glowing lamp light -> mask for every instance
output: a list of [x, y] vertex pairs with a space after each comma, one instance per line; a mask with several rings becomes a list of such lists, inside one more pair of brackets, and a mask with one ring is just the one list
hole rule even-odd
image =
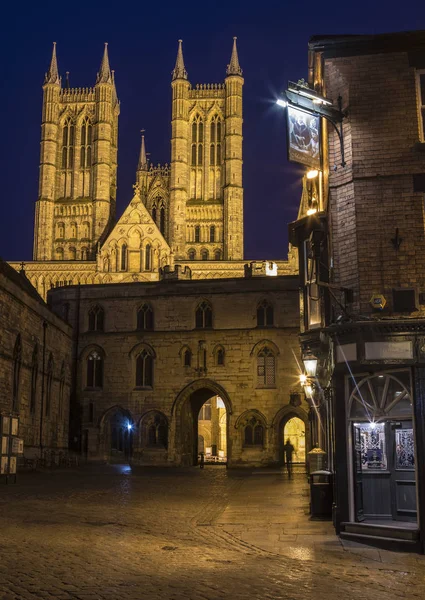
[[309, 170], [306, 174], [307, 179], [312, 179], [316, 178], [319, 174], [319, 171], [316, 169], [311, 169], [313, 170]]
[[310, 398], [312, 397], [313, 393], [312, 386], [310, 385], [306, 385], [304, 388], [306, 395]]
[[300, 382], [300, 383], [303, 387], [307, 382], [307, 376], [304, 374], [300, 374], [299, 378]]
[[376, 424], [373, 420], [370, 424], [371, 429], [374, 430], [376, 428]]
[[310, 208], [309, 210], [308, 208], [306, 215], [307, 213], [307, 216], [313, 215], [313, 214], [317, 213], [317, 208]]
[[132, 428], [132, 424], [128, 422], [127, 427], [127, 428], [129, 432]]
[[318, 359], [312, 354], [310, 353], [303, 357], [303, 361], [307, 377], [316, 377]]
[[286, 108], [287, 106], [287, 102], [281, 99], [277, 99], [276, 102], [277, 105], [283, 108]]
[[266, 265], [266, 275], [269, 276], [277, 276], [278, 274], [278, 268], [276, 263], [274, 262], [267, 262]]

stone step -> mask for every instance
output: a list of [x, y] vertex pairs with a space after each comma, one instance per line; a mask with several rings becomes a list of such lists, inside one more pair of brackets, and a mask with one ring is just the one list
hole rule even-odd
[[341, 524], [342, 530], [348, 533], [365, 535], [382, 537], [395, 539], [414, 540], [419, 540], [419, 530], [415, 528], [382, 524], [360, 523], [345, 522]]
[[414, 540], [402, 539], [380, 536], [355, 533], [350, 533], [343, 531], [339, 533], [341, 539], [355, 542], [383, 549], [399, 552], [421, 552], [422, 545], [419, 540]]

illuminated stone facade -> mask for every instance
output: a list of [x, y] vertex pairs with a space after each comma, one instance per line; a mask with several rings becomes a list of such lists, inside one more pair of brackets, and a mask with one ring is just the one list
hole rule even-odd
[[[218, 289], [216, 281], [179, 279], [177, 269], [174, 280], [148, 283], [124, 283], [117, 286], [92, 286], [60, 288], [50, 291], [49, 300], [54, 311], [67, 317], [77, 334], [77, 398], [72, 410], [79, 420], [74, 434], [79, 440], [77, 447], [91, 460], [129, 460], [135, 464], [196, 465], [201, 435], [205, 453], [210, 447], [212, 456], [227, 458], [229, 466], [262, 466], [282, 463], [283, 431], [289, 418], [299, 417], [304, 423], [309, 450], [308, 406], [300, 389], [296, 356], [298, 340], [298, 277], [247, 277], [221, 280]], [[212, 399], [210, 423], [204, 404]], [[221, 399], [224, 408], [216, 408], [217, 397]]]
[[[43, 101], [39, 196], [37, 201], [34, 237], [34, 260], [25, 266], [27, 276], [44, 299], [51, 287], [79, 284], [159, 280], [161, 268], [190, 265], [192, 279], [243, 277], [242, 97], [243, 81], [235, 39], [224, 83], [190, 85], [180, 41], [172, 81], [171, 164], [153, 166], [148, 159], [143, 135], [132, 201], [117, 222], [115, 213], [117, 164], [118, 119], [120, 108], [106, 46], [94, 88], [71, 88], [63, 86], [59, 74], [55, 46], [43, 87]], [[277, 262], [278, 274], [283, 275], [296, 273], [296, 260], [292, 252], [289, 261]], [[10, 262], [13, 267], [19, 271], [19, 262]]]
[[[15, 415], [19, 417], [19, 427], [18, 436], [24, 440], [24, 450], [26, 459], [48, 452], [66, 453], [68, 446], [69, 402], [70, 403], [72, 334], [72, 328], [50, 310], [23, 274], [17, 272], [4, 262], [0, 260], [0, 340], [1, 344], [0, 361], [0, 413], [7, 415]], [[45, 375], [43, 384], [43, 365]]]

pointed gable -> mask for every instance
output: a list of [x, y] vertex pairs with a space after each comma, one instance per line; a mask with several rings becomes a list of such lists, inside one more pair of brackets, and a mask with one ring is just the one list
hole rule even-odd
[[169, 246], [142, 201], [139, 188], [136, 184], [133, 198], [121, 217], [107, 238], [101, 249], [98, 259], [98, 269], [104, 272], [128, 272], [137, 273], [146, 271], [155, 272], [161, 267], [171, 264], [171, 251]]

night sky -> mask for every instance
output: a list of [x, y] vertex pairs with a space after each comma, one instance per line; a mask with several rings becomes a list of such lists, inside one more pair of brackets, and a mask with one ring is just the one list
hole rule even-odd
[[117, 216], [121, 215], [131, 198], [140, 144], [140, 128], [146, 128], [147, 149], [153, 162], [168, 163], [170, 155], [171, 74], [175, 61], [178, 39], [182, 37], [185, 62], [191, 84], [223, 82], [230, 57], [233, 36], [238, 36], [239, 57], [244, 77], [244, 122], [245, 258], [287, 258], [287, 223], [296, 218], [302, 168], [286, 162], [284, 111], [275, 105], [275, 99], [289, 81], [307, 77], [307, 46], [310, 36], [317, 34], [353, 34], [425, 29], [425, 2], [407, 0], [397, 3], [379, 0], [348, 2], [290, 2], [285, 1], [165, 2], [42, 2], [29, 5], [15, 2], [2, 10], [2, 30], [0, 34], [2, 143], [1, 148], [2, 179], [1, 184], [0, 257], [9, 260], [28, 260], [32, 258], [34, 208], [37, 199], [42, 90], [43, 77], [49, 65], [53, 41], [57, 42], [59, 71], [65, 81], [65, 71], [70, 71], [70, 87], [93, 87], [101, 60], [104, 42], [108, 41], [111, 67], [115, 72], [117, 91], [121, 104], [119, 126]]

